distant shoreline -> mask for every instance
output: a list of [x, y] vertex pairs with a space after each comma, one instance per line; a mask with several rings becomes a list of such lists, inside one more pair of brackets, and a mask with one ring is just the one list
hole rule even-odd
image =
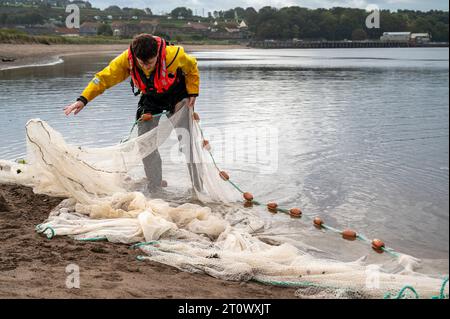
[[[65, 44], [48, 45], [40, 44], [0, 44], [0, 70], [16, 69], [17, 68], [53, 65], [63, 62], [61, 58], [65, 56], [85, 54], [96, 54], [119, 53], [127, 49], [128, 44], [79, 44], [81, 45]], [[246, 47], [242, 45], [182, 45], [188, 52], [197, 51], [211, 51], [237, 49], [245, 49]]]
[[[67, 56], [89, 54], [119, 54], [128, 48], [128, 44], [54, 44], [50, 45], [40, 44], [12, 44], [0, 43], [0, 72], [8, 70], [30, 67], [38, 67], [55, 65], [64, 62], [63, 57]], [[262, 47], [256, 47], [241, 45], [202, 45], [180, 44], [188, 52], [196, 52], [215, 51], [239, 49], [261, 49], [265, 50], [276, 49], [332, 49], [325, 47], [286, 47], [270, 44]], [[338, 47], [334, 49], [350, 49], [363, 48], [365, 47]], [[414, 47], [405, 47], [406, 48], [424, 48], [418, 46]], [[372, 47], [375, 49], [384, 47]]]
[[375, 40], [353, 41], [296, 41], [288, 40], [284, 41], [280, 40], [268, 40], [264, 41], [250, 41], [248, 46], [252, 48], [271, 49], [339, 49], [362, 48], [449, 48], [449, 43], [445, 42], [437, 42], [419, 43], [403, 41], [383, 41]]

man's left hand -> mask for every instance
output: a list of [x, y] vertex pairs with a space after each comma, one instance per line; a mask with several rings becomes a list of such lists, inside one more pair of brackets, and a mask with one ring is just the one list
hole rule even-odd
[[189, 96], [188, 107], [194, 108], [192, 107], [194, 107], [196, 102], [196, 98], [195, 96], [191, 96], [190, 98]]

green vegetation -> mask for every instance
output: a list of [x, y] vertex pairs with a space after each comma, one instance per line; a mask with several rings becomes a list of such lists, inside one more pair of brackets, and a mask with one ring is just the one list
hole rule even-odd
[[169, 19], [163, 18], [159, 20], [159, 25], [165, 27], [167, 27], [180, 28], [186, 24], [186, 22], [185, 20]]
[[171, 11], [171, 16], [175, 18], [182, 17], [186, 18], [190, 18], [194, 15], [193, 14], [192, 10], [184, 7], [178, 7]]
[[[271, 7], [265, 7], [257, 11], [253, 8], [236, 8], [224, 11], [217, 11], [210, 13], [208, 18], [193, 16], [192, 10], [184, 7], [175, 8], [169, 16], [154, 16], [149, 8], [143, 10], [131, 8], [121, 8], [117, 6], [111, 6], [103, 10], [89, 6], [81, 9], [81, 22], [102, 22], [110, 25], [112, 21], [120, 21], [126, 23], [137, 23], [143, 20], [157, 20], [160, 27], [180, 28], [179, 37], [186, 38], [181, 28], [189, 21], [200, 21], [210, 26], [217, 21], [219, 31], [227, 32], [221, 27], [244, 20], [248, 26], [252, 38], [262, 40], [266, 39], [283, 40], [296, 38], [300, 39], [353, 40], [378, 39], [385, 32], [397, 32], [401, 31], [418, 32], [427, 32], [431, 34], [433, 41], [442, 42], [449, 42], [449, 12], [433, 10], [426, 12], [407, 10], [400, 10], [393, 12], [386, 10], [381, 10], [381, 29], [367, 29], [365, 23], [367, 17], [369, 13], [361, 9], [336, 7], [329, 9], [309, 9], [295, 6], [278, 9]], [[24, 6], [7, 6], [0, 4], [0, 27], [12, 28], [18, 25], [32, 25], [50, 22], [63, 28], [67, 14], [63, 7], [56, 7], [40, 6], [30, 7], [28, 0], [23, 0]], [[112, 34], [106, 26], [98, 34], [107, 35]]]
[[0, 43], [25, 44], [44, 44], [48, 45], [57, 44], [114, 44], [129, 43], [130, 39], [119, 39], [115, 37], [102, 36], [86, 37], [75, 37], [53, 36], [46, 36], [42, 35], [36, 36], [31, 36], [21, 31], [8, 29], [0, 29]]
[[318, 9], [314, 10], [296, 7], [283, 8], [279, 10], [269, 7], [264, 7], [256, 14], [250, 11], [243, 13], [243, 17], [247, 22], [250, 29], [258, 39], [290, 39], [294, 38], [305, 39], [315, 39], [340, 40], [356, 38], [361, 39], [367, 38], [378, 39], [385, 32], [398, 32], [402, 31], [415, 32], [426, 32], [431, 33], [434, 41], [449, 42], [449, 12], [433, 11], [426, 12], [403, 10], [397, 12], [381, 11], [380, 24], [380, 29], [367, 29], [365, 23], [368, 14], [365, 10], [346, 8]]
[[113, 35], [113, 31], [110, 25], [106, 24], [102, 24], [98, 27], [97, 31], [97, 35], [110, 36], [112, 36]]
[[37, 12], [25, 12], [21, 13], [12, 15], [5, 13], [1, 13], [0, 16], [0, 24], [3, 25], [24, 24], [41, 24], [45, 22], [45, 17]]
[[[48, 45], [57, 44], [126, 44], [130, 43], [131, 39], [114, 37], [112, 36], [97, 36], [75, 37], [53, 36], [46, 36], [42, 35], [36, 36], [31, 36], [22, 31], [20, 31], [13, 29], [0, 29], [0, 43], [23, 44], [44, 44]], [[186, 34], [180, 34], [172, 39], [166, 35], [166, 37], [172, 43], [176, 44], [207, 45], [235, 45], [239, 44], [239, 41], [233, 40], [214, 40], [196, 35]]]

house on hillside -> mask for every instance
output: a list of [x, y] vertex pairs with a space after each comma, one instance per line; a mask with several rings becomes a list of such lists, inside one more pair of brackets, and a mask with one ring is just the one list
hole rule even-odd
[[117, 21], [115, 21], [111, 23], [111, 27], [115, 36], [119, 36], [128, 38], [132, 38], [133, 37], [137, 34], [142, 33], [141, 31], [141, 27], [140, 23], [129, 23]]
[[240, 29], [247, 29], [248, 27], [244, 20], [242, 20], [238, 27]]
[[215, 28], [211, 29], [211, 33], [209, 37], [209, 38], [219, 40], [240, 40], [249, 39], [250, 37], [250, 33], [246, 28], [242, 29], [234, 27], [226, 27], [222, 28]]
[[207, 35], [210, 31], [210, 27], [206, 24], [195, 22], [189, 22], [182, 27], [182, 32], [186, 34], [190, 34]]
[[93, 36], [97, 35], [97, 32], [99, 25], [97, 22], [85, 22], [80, 26], [80, 30], [79, 34], [82, 36]]

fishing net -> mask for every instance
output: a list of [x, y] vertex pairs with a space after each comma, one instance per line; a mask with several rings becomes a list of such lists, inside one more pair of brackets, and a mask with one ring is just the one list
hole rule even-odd
[[[125, 142], [110, 147], [98, 148], [79, 147], [66, 143], [62, 135], [40, 119], [31, 120], [26, 124], [27, 157], [25, 162], [0, 161], [0, 183], [13, 183], [33, 187], [33, 192], [66, 198], [49, 215], [48, 219], [35, 229], [49, 238], [66, 235], [84, 241], [107, 240], [111, 242], [132, 244], [143, 252], [138, 258], [143, 261], [150, 260], [173, 266], [188, 272], [203, 273], [225, 280], [244, 281], [253, 280], [265, 284], [302, 288], [297, 291], [301, 297], [380, 298], [388, 291], [393, 295], [406, 285], [413, 287], [423, 298], [448, 294], [448, 287], [442, 287], [442, 279], [414, 272], [420, 260], [398, 253], [392, 266], [369, 262], [364, 257], [350, 262], [325, 257], [312, 247], [298, 239], [293, 241], [279, 235], [256, 209], [242, 207], [240, 190], [220, 175], [219, 170], [192, 109], [182, 104], [176, 114], [162, 115], [156, 128], [140, 136], [133, 135]], [[148, 193], [142, 160], [158, 149], [170, 155], [171, 163], [178, 171], [165, 166], [164, 173], [169, 186], [160, 193]], [[201, 183], [192, 183], [193, 171]], [[186, 171], [179, 172], [182, 165]]]

